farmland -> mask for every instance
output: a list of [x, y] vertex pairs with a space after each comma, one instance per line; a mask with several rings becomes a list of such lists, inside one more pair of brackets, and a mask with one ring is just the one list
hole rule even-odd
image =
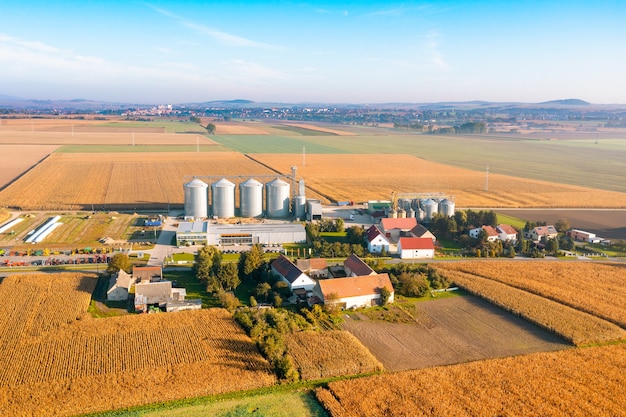
[[0, 145], [0, 153], [2, 156], [2, 170], [0, 170], [0, 190], [4, 187], [47, 156], [55, 150], [58, 146], [52, 145], [37, 146], [19, 145]]
[[158, 315], [128, 316], [92, 320], [86, 313], [91, 293], [95, 285], [95, 274], [61, 274], [11, 275], [0, 283], [0, 291], [5, 307], [0, 314], [0, 361], [4, 364], [0, 372], [0, 413], [4, 415], [71, 415], [166, 400], [255, 388], [274, 384], [275, 378], [269, 371], [269, 365], [259, 354], [252, 342], [235, 323], [225, 310], [216, 309]]
[[[557, 290], [553, 286], [550, 290], [550, 285], [546, 285], [539, 290], [539, 295], [495, 280], [470, 273], [455, 271], [453, 266], [438, 266], [436, 267], [451, 281], [470, 292], [483, 298], [504, 309], [522, 317], [562, 337], [577, 346], [598, 343], [603, 343], [626, 339], [626, 331], [615, 324], [583, 311], [577, 308], [570, 307], [561, 302], [547, 298]], [[514, 267], [517, 272], [511, 272], [509, 276], [525, 275], [522, 262]], [[525, 284], [517, 284], [526, 288], [533, 287], [532, 281], [522, 278]], [[576, 305], [577, 301], [572, 301], [565, 295], [556, 299], [568, 299], [568, 303]], [[600, 306], [599, 310], [607, 310], [612, 314], [616, 309]], [[592, 287], [586, 291], [594, 291]], [[544, 266], [542, 262], [538, 267]], [[600, 281], [605, 279], [601, 276]]]
[[422, 370], [393, 373], [351, 380], [331, 382], [327, 389], [319, 389], [318, 398], [334, 417], [355, 416], [429, 416], [496, 415], [587, 416], [595, 415], [620, 416], [626, 408], [626, 375], [623, 371], [626, 366], [626, 344], [612, 346], [569, 350], [557, 352], [540, 353], [501, 359], [496, 359]]

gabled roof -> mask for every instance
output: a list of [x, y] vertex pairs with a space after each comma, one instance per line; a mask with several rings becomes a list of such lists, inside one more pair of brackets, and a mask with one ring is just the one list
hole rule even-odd
[[311, 270], [316, 270], [327, 269], [328, 265], [326, 258], [312, 258], [308, 259], [298, 259], [296, 262], [297, 267], [302, 271]]
[[434, 246], [433, 242], [431, 238], [399, 238], [399, 246], [404, 250], [422, 250], [433, 249], [434, 251]]
[[153, 277], [158, 277], [162, 280], [162, 268], [159, 266], [146, 266], [144, 267], [133, 267], [132, 274], [133, 278], [137, 279], [138, 277], [142, 281], [149, 281]]
[[414, 236], [419, 238], [424, 237], [435, 238], [435, 237], [427, 228], [420, 224], [417, 224], [411, 231], [410, 233]]
[[273, 261], [271, 265], [276, 271], [278, 273], [288, 281], [292, 283], [299, 277], [304, 273], [286, 257], [281, 254], [278, 258]]
[[414, 228], [417, 224], [416, 218], [381, 218], [381, 224], [384, 231], [388, 231], [393, 229], [410, 230]]
[[326, 300], [330, 294], [336, 295], [340, 298], [344, 298], [368, 295], [379, 294], [382, 287], [386, 287], [392, 294], [394, 290], [387, 273], [381, 274], [343, 278], [326, 279], [318, 281], [319, 287]]
[[365, 276], [374, 273], [371, 267], [368, 265], [355, 254], [351, 254], [344, 262], [344, 267], [349, 269], [352, 273], [358, 276]]
[[376, 225], [372, 225], [367, 229], [366, 234], [366, 238], [368, 242], [372, 242], [377, 236], [380, 236], [386, 240], [387, 240], [383, 233], [381, 231]]
[[495, 237], [499, 235], [499, 234], [492, 226], [488, 225], [481, 226], [483, 227], [481, 228], [486, 232], [488, 237]]
[[507, 224], [501, 224], [497, 226], [497, 230], [508, 235], [512, 235], [517, 234], [517, 231], [511, 226]]
[[558, 233], [554, 226], [549, 225], [547, 226], [538, 226], [533, 229], [539, 236], [554, 234]]
[[140, 300], [144, 297], [147, 304], [160, 303], [167, 302], [170, 298], [172, 288], [171, 281], [160, 281], [158, 282], [153, 282], [139, 283], [135, 285], [135, 299]]
[[133, 281], [133, 278], [127, 273], [123, 270], [119, 270], [118, 274], [117, 275], [115, 286], [119, 288], [122, 288], [129, 289], [132, 281]]

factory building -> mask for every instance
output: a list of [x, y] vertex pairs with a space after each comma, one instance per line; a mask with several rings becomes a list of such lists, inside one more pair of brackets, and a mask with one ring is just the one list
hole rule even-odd
[[177, 246], [190, 245], [198, 245], [205, 244], [219, 246], [242, 245], [261, 244], [266, 245], [288, 243], [297, 243], [306, 242], [306, 233], [303, 225], [299, 223], [232, 224], [220, 224], [204, 221], [200, 222], [181, 222], [176, 233]]

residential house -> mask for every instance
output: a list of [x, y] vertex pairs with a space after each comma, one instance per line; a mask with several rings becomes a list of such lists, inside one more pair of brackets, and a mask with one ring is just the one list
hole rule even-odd
[[312, 290], [315, 285], [315, 281], [312, 279], [295, 265], [288, 258], [281, 254], [280, 256], [271, 263], [271, 270], [280, 276], [280, 278], [288, 284], [291, 291], [298, 289], [303, 289], [307, 291]]
[[379, 305], [381, 301], [381, 288], [386, 288], [390, 294], [388, 301], [390, 303], [394, 301], [394, 290], [387, 273], [370, 275], [322, 280], [318, 281], [313, 290], [314, 295], [321, 300], [322, 303], [336, 303], [343, 309], [349, 309]]
[[383, 218], [380, 223], [381, 229], [385, 236], [387, 238], [392, 242], [397, 242], [401, 236], [408, 236], [412, 229], [417, 226], [417, 222], [416, 218]]
[[123, 270], [121, 270], [116, 274], [112, 275], [110, 279], [109, 288], [107, 292], [107, 301], [123, 301], [128, 300], [129, 296], [129, 291], [131, 287], [135, 281], [131, 275], [127, 273]]
[[545, 236], [546, 240], [554, 239], [559, 235], [555, 227], [551, 225], [546, 226], [538, 226], [534, 228], [527, 233], [527, 238], [532, 240], [536, 242], [540, 242], [541, 238]]
[[383, 233], [376, 225], [372, 225], [366, 232], [366, 238], [368, 251], [371, 253], [376, 253], [389, 252], [390, 243], [387, 237]]
[[425, 227], [421, 224], [417, 224], [410, 232], [411, 236], [418, 238], [430, 238], [433, 242], [433, 244], [437, 240], [436, 236]]
[[500, 224], [495, 228], [499, 235], [499, 239], [504, 242], [508, 241], [514, 243], [517, 241], [517, 231], [511, 226], [507, 224]]
[[308, 259], [298, 259], [296, 262], [296, 266], [310, 277], [314, 279], [324, 278], [328, 278], [330, 274], [329, 273], [327, 260], [324, 258], [312, 258]]
[[160, 281], [156, 282], [145, 281], [135, 283], [135, 297], [134, 302], [136, 311], [141, 311], [146, 312], [151, 304], [160, 308], [165, 307], [171, 296], [172, 290], [172, 281]]
[[434, 258], [434, 250], [435, 252], [434, 244], [431, 238], [416, 238], [414, 237], [410, 238], [400, 237], [398, 245], [398, 253], [401, 259], [430, 259]]
[[372, 268], [355, 254], [351, 254], [344, 262], [344, 268], [347, 277], [364, 276], [371, 275], [375, 275], [376, 273]]
[[484, 230], [487, 235], [487, 241], [492, 242], [493, 242], [499, 239], [499, 234], [497, 230], [491, 226], [487, 225], [483, 225], [482, 227], [471, 229], [469, 232], [469, 236], [473, 238], [479, 238], [480, 234]]
[[136, 282], [157, 282], [163, 280], [162, 271], [162, 266], [150, 266], [138, 267], [134, 266], [132, 271], [132, 275]]

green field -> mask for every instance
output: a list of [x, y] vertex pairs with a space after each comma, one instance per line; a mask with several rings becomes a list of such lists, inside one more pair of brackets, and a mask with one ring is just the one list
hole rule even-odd
[[[212, 140], [236, 151], [246, 154], [277, 153], [282, 154], [301, 154], [305, 147], [306, 153], [325, 154], [355, 153], [350, 151], [334, 147], [331, 140], [326, 141], [326, 143], [317, 142], [318, 136], [310, 136], [306, 137], [302, 136], [295, 137], [271, 135], [212, 135]], [[325, 136], [322, 138], [340, 138], [337, 136]]]
[[129, 128], [139, 128], [137, 129], [146, 128], [163, 128], [166, 133], [207, 133], [206, 129], [198, 124], [187, 121], [151, 121], [141, 122], [137, 121], [121, 122], [112, 122], [99, 124], [96, 126], [109, 127], [117, 127], [126, 129]]

